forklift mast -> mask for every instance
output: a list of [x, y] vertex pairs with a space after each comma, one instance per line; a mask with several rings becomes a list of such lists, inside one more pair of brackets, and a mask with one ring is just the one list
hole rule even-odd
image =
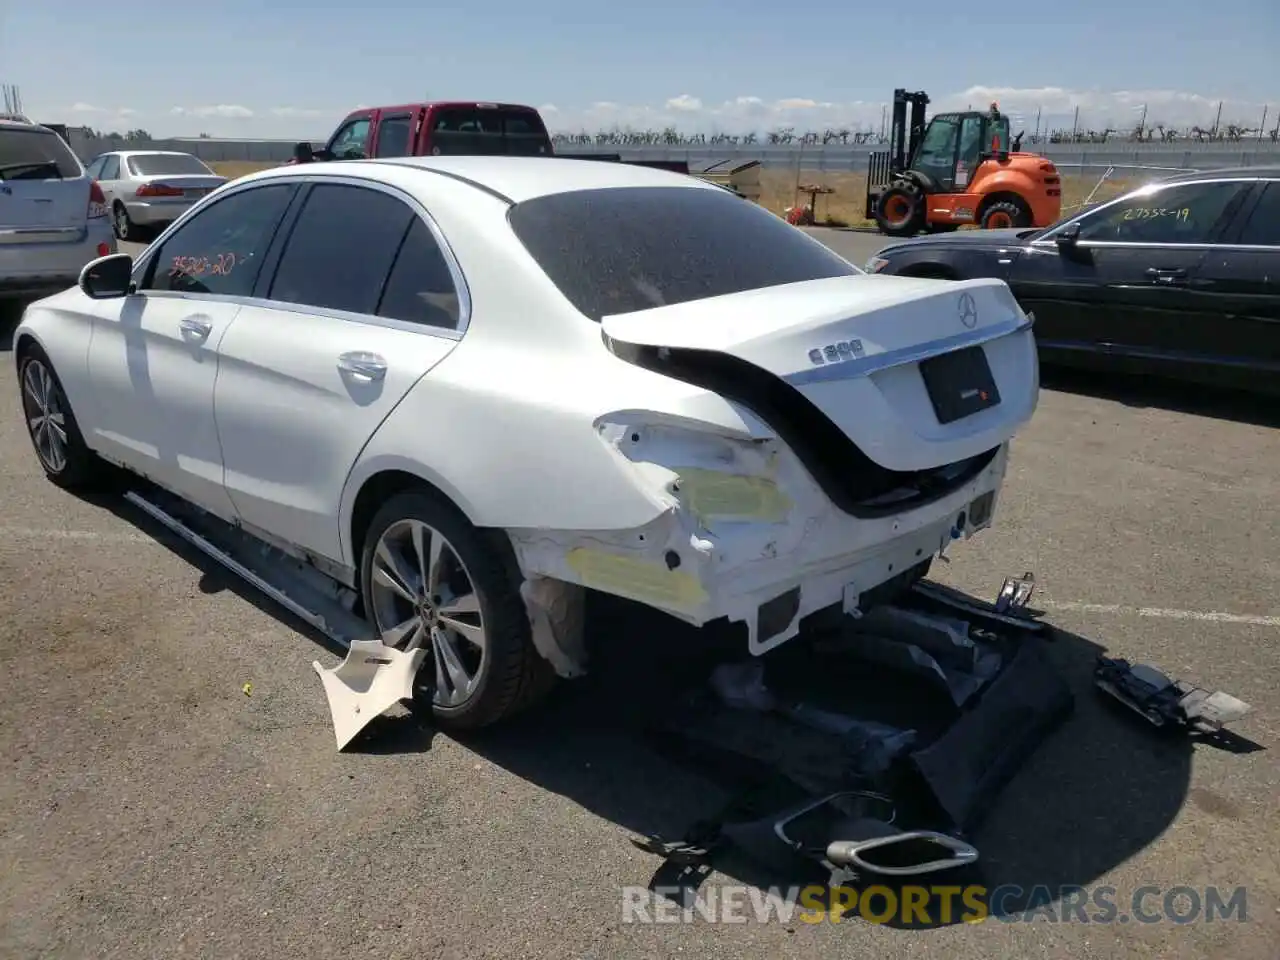
[[[925, 115], [930, 99], [924, 91], [909, 92], [901, 87], [894, 91], [893, 109], [890, 136], [891, 169], [894, 175], [905, 171], [913, 158], [926, 129]], [[907, 106], [911, 107], [910, 124], [907, 124]]]

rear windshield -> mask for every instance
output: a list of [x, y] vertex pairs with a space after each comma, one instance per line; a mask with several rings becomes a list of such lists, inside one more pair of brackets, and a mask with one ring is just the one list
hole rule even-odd
[[514, 232], [545, 273], [576, 308], [591, 319], [789, 283], [859, 274], [859, 269], [761, 206], [722, 190], [675, 187], [644, 187], [585, 190], [544, 196], [516, 204], [507, 214]]
[[24, 179], [43, 180], [59, 178], [70, 179], [81, 177], [83, 171], [77, 159], [63, 140], [51, 131], [39, 128], [0, 127], [0, 179], [11, 181]]
[[434, 109], [431, 116], [430, 144], [433, 153], [445, 155], [535, 155], [551, 153], [550, 141], [541, 119], [535, 111], [477, 107], [449, 107]]
[[195, 156], [187, 154], [152, 154], [127, 157], [127, 164], [134, 174], [138, 176], [169, 175], [212, 175], [213, 171]]

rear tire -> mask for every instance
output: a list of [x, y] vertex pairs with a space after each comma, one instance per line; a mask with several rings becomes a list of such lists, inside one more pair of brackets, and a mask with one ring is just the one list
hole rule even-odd
[[990, 205], [983, 211], [980, 222], [981, 229], [1000, 229], [1021, 228], [1030, 226], [1032, 217], [1024, 204], [1014, 201], [1001, 201]]
[[41, 467], [49, 480], [58, 486], [70, 490], [103, 489], [116, 473], [87, 446], [58, 377], [48, 357], [41, 347], [34, 344], [24, 349], [19, 364], [19, 387], [29, 436]]
[[875, 216], [878, 228], [884, 234], [894, 237], [911, 237], [920, 232], [925, 223], [925, 201], [923, 193], [912, 184], [900, 184], [889, 188], [880, 197], [876, 207]]
[[426, 647], [430, 652], [421, 669], [435, 678], [432, 711], [440, 726], [461, 730], [478, 729], [502, 721], [540, 700], [556, 681], [554, 671], [533, 646], [529, 619], [519, 591], [518, 576], [498, 546], [448, 502], [427, 490], [413, 490], [393, 496], [375, 515], [364, 538], [360, 571], [361, 594], [366, 616], [384, 643], [403, 649]]

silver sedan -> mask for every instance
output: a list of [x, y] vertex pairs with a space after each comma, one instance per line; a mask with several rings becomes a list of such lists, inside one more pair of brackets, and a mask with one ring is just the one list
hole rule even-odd
[[121, 240], [135, 241], [163, 228], [176, 219], [198, 200], [227, 181], [192, 154], [173, 151], [115, 151], [99, 155], [87, 167], [88, 174], [99, 182], [109, 207], [116, 236]]

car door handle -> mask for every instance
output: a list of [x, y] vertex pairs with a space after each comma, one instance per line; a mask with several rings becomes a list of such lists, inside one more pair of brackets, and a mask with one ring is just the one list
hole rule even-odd
[[203, 343], [209, 336], [213, 326], [209, 319], [199, 316], [191, 316], [181, 319], [180, 328], [183, 338], [191, 342]]
[[342, 354], [339, 358], [338, 367], [340, 371], [362, 380], [373, 381], [383, 380], [387, 371], [387, 365], [385, 359], [378, 354], [360, 351], [355, 351]]
[[1147, 276], [1151, 278], [1153, 282], [1168, 285], [1185, 283], [1186, 277], [1186, 270], [1181, 268], [1166, 268], [1148, 267], [1145, 272]]

